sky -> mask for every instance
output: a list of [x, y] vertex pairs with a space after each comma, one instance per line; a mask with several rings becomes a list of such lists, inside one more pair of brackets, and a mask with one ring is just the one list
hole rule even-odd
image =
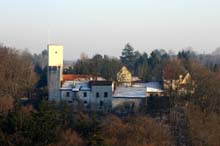
[[196, 51], [202, 53], [208, 53], [213, 51], [220, 46], [220, 0], [0, 0], [0, 43], [4, 45], [20, 49], [27, 49], [33, 53], [38, 53], [47, 48], [47, 43], [64, 45], [64, 59], [69, 60], [74, 60], [80, 57], [80, 54], [83, 52], [91, 56], [97, 53], [119, 57], [126, 43], [130, 43], [137, 51], [150, 53], [153, 49], [159, 49], [172, 50], [176, 52], [190, 46]]

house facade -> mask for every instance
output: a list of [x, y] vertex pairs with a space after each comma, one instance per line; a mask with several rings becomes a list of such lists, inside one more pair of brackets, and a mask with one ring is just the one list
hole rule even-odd
[[194, 93], [194, 81], [192, 81], [191, 76], [189, 72], [188, 72], [184, 75], [185, 76], [181, 75], [180, 74], [178, 79], [164, 79], [163, 84], [164, 90], [168, 91], [170, 90], [177, 91], [177, 93], [183, 95], [189, 93]]
[[60, 88], [61, 94], [61, 100], [64, 101], [68, 102], [70, 104], [77, 106], [77, 105], [80, 106], [81, 105], [85, 110], [94, 111], [110, 111], [112, 107], [112, 82], [110, 81], [83, 81], [85, 82], [77, 81], [79, 82], [71, 81], [65, 81], [63, 85], [61, 89]]
[[121, 85], [124, 86], [131, 86], [132, 82], [132, 76], [131, 72], [126, 68], [128, 67], [123, 66], [117, 74], [117, 81], [120, 87]]

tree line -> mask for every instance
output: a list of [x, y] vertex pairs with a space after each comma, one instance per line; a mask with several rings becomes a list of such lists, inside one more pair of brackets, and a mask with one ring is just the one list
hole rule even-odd
[[[167, 53], [164, 49], [158, 49], [154, 50], [149, 54], [146, 52], [139, 53], [141, 52], [135, 50], [128, 42], [122, 50], [120, 58], [110, 57], [107, 55], [103, 55], [97, 54], [90, 58], [85, 54], [82, 54], [80, 58], [73, 65], [68, 68], [64, 69], [65, 74], [71, 73], [78, 74], [90, 74], [104, 77], [108, 80], [115, 80], [117, 73], [124, 64], [127, 68], [131, 71], [132, 75], [140, 78], [143, 82], [152, 81], [163, 81], [163, 70], [165, 65], [169, 64], [170, 60], [175, 59], [175, 58], [181, 60], [185, 65], [186, 70], [187, 68], [187, 60], [193, 59], [208, 67], [211, 71], [218, 71], [220, 68], [219, 62], [216, 61], [220, 58], [217, 54], [213, 56], [206, 55], [202, 54], [196, 54], [191, 47], [184, 50], [178, 52], [177, 55], [171, 52]], [[206, 57], [209, 56], [209, 59]]]
[[114, 80], [116, 79], [116, 75], [120, 68], [124, 65], [129, 69], [134, 76], [137, 76], [144, 81], [149, 81], [153, 79], [156, 80], [162, 80], [162, 67], [164, 63], [169, 57], [165, 50], [161, 49], [162, 50], [154, 50], [149, 57], [146, 52], [140, 53], [139, 51], [135, 51], [133, 47], [128, 43], [122, 51], [120, 58], [110, 57], [106, 55], [103, 56], [99, 54], [94, 55], [92, 58], [89, 58], [85, 55], [76, 61], [76, 62], [73, 66], [68, 69], [64, 69], [64, 73], [86, 74], [92, 74], [96, 75], [101, 76], [109, 80]]

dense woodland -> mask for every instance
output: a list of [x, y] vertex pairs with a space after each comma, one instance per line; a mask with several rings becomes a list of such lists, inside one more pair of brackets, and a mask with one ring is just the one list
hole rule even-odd
[[80, 57], [73, 65], [68, 68], [65, 68], [64, 73], [85, 74], [91, 74], [101, 76], [107, 79], [112, 80], [116, 80], [116, 75], [123, 64], [132, 72], [133, 76], [138, 76], [143, 82], [150, 81], [163, 81], [163, 70], [165, 65], [168, 64], [176, 59], [181, 61], [183, 66], [187, 71], [187, 61], [192, 60], [196, 61], [201, 64], [205, 65], [210, 70], [215, 72], [220, 69], [220, 48], [217, 48], [213, 54], [196, 54], [191, 47], [189, 47], [181, 51], [176, 55], [171, 51], [167, 52], [163, 49], [157, 49], [148, 54], [145, 52], [140, 52], [136, 50], [128, 43], [125, 46], [121, 53], [120, 58], [110, 57], [108, 55], [104, 55], [97, 54], [90, 58], [83, 52]]
[[[58, 105], [49, 102], [45, 100], [47, 96], [47, 51], [44, 51], [40, 54], [31, 54], [27, 51], [19, 51], [15, 49], [2, 46], [0, 48], [0, 145], [5, 146], [87, 146], [168, 146], [177, 145], [200, 146], [220, 146], [220, 69], [219, 71], [220, 60], [218, 48], [214, 54], [198, 54], [189, 49], [178, 52], [178, 54], [168, 53], [164, 49], [155, 50], [149, 54], [136, 51], [131, 45], [127, 44], [122, 51], [120, 58], [115, 58], [105, 55], [103, 56], [98, 54], [89, 59], [85, 54], [70, 67], [64, 70], [65, 73], [89, 74], [100, 75], [107, 79], [112, 80], [116, 78], [116, 74], [122, 65], [127, 66], [132, 73], [140, 78], [144, 81], [161, 81], [164, 77], [168, 79], [177, 79], [179, 74], [190, 72], [195, 85], [193, 94], [190, 92], [183, 96], [179, 96], [176, 91], [168, 91], [171, 101], [170, 112], [167, 116], [168, 120], [159, 120], [149, 115], [143, 110], [136, 114], [132, 114], [125, 117], [119, 117], [110, 113], [85, 113], [81, 111], [76, 112], [70, 107], [64, 103]], [[29, 102], [23, 102], [23, 98], [28, 98]]]

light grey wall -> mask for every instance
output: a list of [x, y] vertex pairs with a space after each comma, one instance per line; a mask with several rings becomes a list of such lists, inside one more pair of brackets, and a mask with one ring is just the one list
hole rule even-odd
[[[110, 85], [108, 86], [92, 86], [91, 90], [92, 88], [91, 103], [91, 110], [102, 110], [107, 111], [111, 109], [112, 103], [112, 86]], [[108, 97], [104, 97], [104, 93], [106, 92], [108, 93]], [[103, 101], [103, 107], [100, 108], [100, 102]], [[99, 97], [96, 97], [96, 93], [98, 92], [99, 93]]]
[[[81, 102], [82, 100], [82, 104], [83, 102], [85, 107], [86, 106], [90, 104], [91, 96], [91, 91], [80, 91], [78, 92], [78, 96], [80, 100]], [[87, 96], [85, 97], [84, 98], [84, 93], [87, 93]], [[85, 101], [88, 103], [84, 103]]]
[[[68, 101], [72, 101], [73, 93], [71, 89], [69, 90], [61, 90], [61, 100]], [[69, 92], [69, 97], [67, 96], [67, 92]]]
[[58, 67], [48, 67], [48, 99], [52, 101], [53, 100], [59, 102], [60, 100], [60, 93], [61, 95], [60, 90], [60, 68]]
[[135, 112], [139, 111], [142, 107], [146, 106], [146, 100], [148, 99], [144, 98], [113, 98], [112, 101], [112, 110], [118, 112]]

